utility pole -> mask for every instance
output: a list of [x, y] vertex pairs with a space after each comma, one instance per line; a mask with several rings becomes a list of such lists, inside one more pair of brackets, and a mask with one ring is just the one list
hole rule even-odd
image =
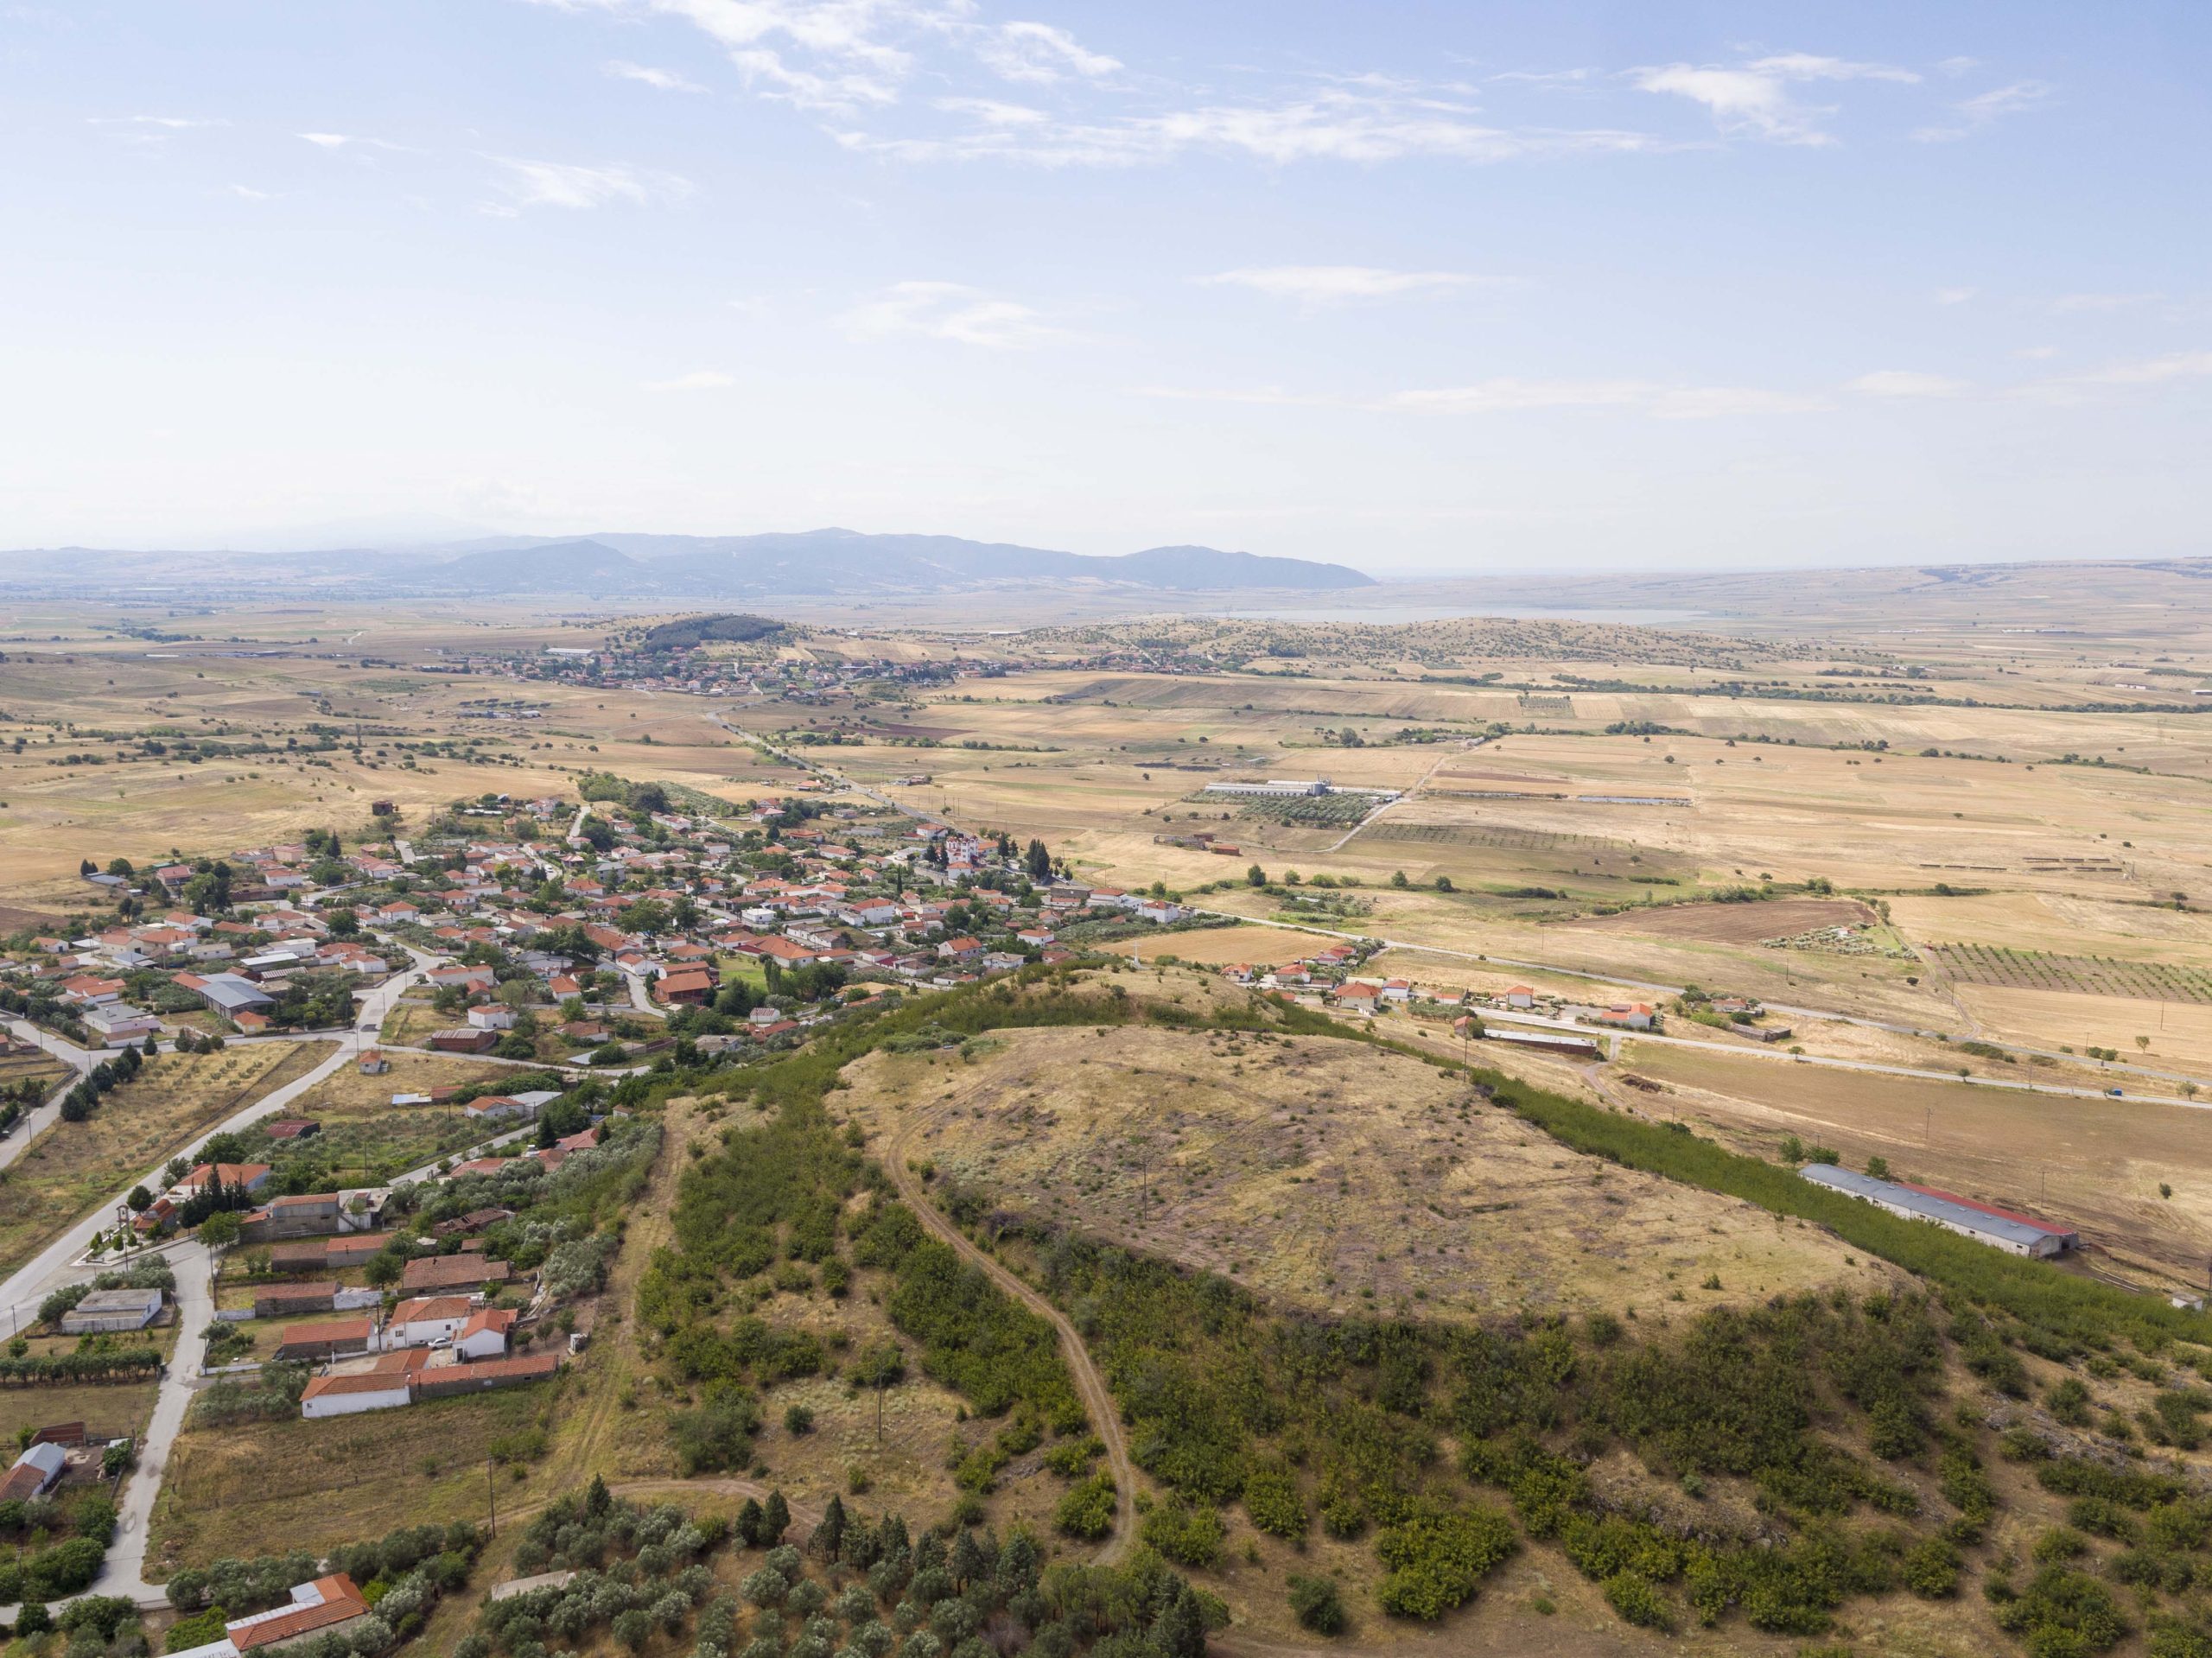
[[487, 1502], [489, 1509], [489, 1520], [488, 1531], [491, 1537], [496, 1538], [496, 1486], [494, 1476], [496, 1465], [496, 1460], [487, 1455], [486, 1464], [487, 1483]]

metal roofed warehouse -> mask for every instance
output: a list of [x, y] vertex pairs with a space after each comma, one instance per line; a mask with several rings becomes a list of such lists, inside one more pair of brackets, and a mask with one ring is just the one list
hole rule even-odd
[[1810, 1164], [1800, 1171], [1803, 1179], [1872, 1204], [1903, 1218], [1925, 1220], [2018, 1255], [2053, 1257], [2079, 1244], [2078, 1234], [2072, 1229], [1986, 1205], [1948, 1193], [1877, 1178], [1826, 1164]]

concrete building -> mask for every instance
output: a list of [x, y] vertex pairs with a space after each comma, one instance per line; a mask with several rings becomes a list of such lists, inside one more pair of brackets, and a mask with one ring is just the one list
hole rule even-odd
[[1934, 1189], [1873, 1177], [1830, 1165], [1812, 1164], [1801, 1170], [1802, 1177], [1813, 1183], [1872, 1204], [1902, 1218], [1924, 1220], [2014, 1255], [2052, 1258], [2078, 1246], [2078, 1234], [2073, 1229]]
[[92, 1291], [60, 1319], [60, 1328], [64, 1334], [82, 1335], [107, 1332], [122, 1332], [145, 1329], [158, 1316], [163, 1305], [163, 1292], [158, 1289], [120, 1289]]

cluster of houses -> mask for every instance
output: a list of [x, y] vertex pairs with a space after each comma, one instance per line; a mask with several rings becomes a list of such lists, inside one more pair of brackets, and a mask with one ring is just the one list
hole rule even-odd
[[[609, 832], [594, 846], [569, 801], [544, 799], [497, 804], [499, 812], [563, 830], [426, 848], [443, 860], [434, 885], [419, 873], [406, 895], [359, 905], [363, 921], [454, 956], [487, 945], [506, 956], [506, 969], [462, 962], [427, 974], [432, 990], [458, 993], [457, 1021], [425, 1039], [438, 1051], [490, 1052], [518, 1023], [515, 967], [528, 974], [524, 1007], [539, 1013], [581, 1001], [584, 1016], [561, 1020], [556, 1032], [578, 1050], [603, 1046], [626, 1001], [625, 982], [663, 1013], [714, 1002], [733, 963], [791, 972], [826, 965], [860, 979], [944, 988], [1033, 962], [1073, 960], [1060, 931], [1075, 922], [1109, 918], [1170, 925], [1187, 914], [1179, 905], [1152, 895], [1058, 879], [1025, 888], [993, 842], [877, 809], [834, 804], [794, 823], [787, 798], [773, 797], [731, 818], [700, 819], [675, 810], [652, 813], [649, 831], [595, 807]], [[802, 1032], [804, 1021], [773, 1007], [754, 1009], [735, 1039], [763, 1043]], [[772, 855], [737, 844], [747, 830], [774, 825]], [[591, 961], [554, 947], [557, 937], [586, 944]]]
[[[237, 913], [218, 919], [179, 909], [79, 938], [36, 937], [27, 959], [10, 965], [8, 973], [27, 991], [48, 990], [54, 1001], [83, 1025], [94, 1045], [116, 1049], [163, 1034], [162, 1012], [134, 1002], [132, 985], [146, 986], [152, 973], [245, 1034], [266, 1030], [284, 984], [303, 974], [343, 974], [371, 984], [391, 972], [391, 963], [380, 949], [353, 938], [334, 936], [327, 918], [257, 884], [239, 882], [231, 889]], [[179, 865], [155, 872], [182, 880], [191, 878], [192, 867]], [[238, 854], [242, 860], [270, 853]]]

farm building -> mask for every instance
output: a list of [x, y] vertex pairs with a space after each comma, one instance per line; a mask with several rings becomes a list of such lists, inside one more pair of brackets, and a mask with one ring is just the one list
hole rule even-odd
[[509, 1262], [488, 1260], [480, 1255], [460, 1255], [423, 1257], [409, 1262], [404, 1270], [400, 1287], [410, 1295], [478, 1289], [488, 1284], [504, 1283], [512, 1273]]
[[0, 1501], [26, 1501], [46, 1493], [63, 1476], [67, 1463], [66, 1454], [59, 1443], [36, 1443], [27, 1448], [4, 1476], [0, 1476]]
[[335, 1280], [267, 1286], [257, 1292], [251, 1306], [255, 1318], [267, 1318], [333, 1312], [340, 1286]]
[[376, 1351], [378, 1344], [378, 1327], [374, 1317], [365, 1316], [287, 1326], [273, 1356], [279, 1361], [303, 1360], [318, 1361]]
[[1325, 796], [1336, 793], [1354, 794], [1381, 799], [1396, 799], [1401, 791], [1381, 788], [1338, 788], [1325, 778], [1309, 779], [1271, 779], [1262, 782], [1219, 782], [1207, 785], [1202, 792], [1208, 795], [1268, 798], [1294, 798]]
[[550, 1353], [527, 1356], [487, 1360], [479, 1363], [449, 1365], [425, 1369], [415, 1377], [416, 1397], [424, 1399], [487, 1390], [551, 1378], [560, 1368], [559, 1356]]
[[1829, 1165], [1812, 1164], [1800, 1171], [1806, 1180], [1872, 1204], [1904, 1218], [1925, 1220], [1996, 1248], [2020, 1255], [2051, 1258], [2079, 1245], [2076, 1231], [1937, 1190], [1896, 1181], [1885, 1180]]
[[371, 1617], [368, 1601], [350, 1578], [340, 1572], [292, 1587], [289, 1604], [227, 1623], [221, 1640], [187, 1648], [181, 1658], [238, 1658], [249, 1652], [273, 1652], [329, 1634], [341, 1634]]
[[93, 1291], [62, 1318], [60, 1326], [65, 1334], [78, 1335], [144, 1330], [161, 1313], [164, 1293], [159, 1289], [123, 1289]]
[[321, 1375], [309, 1380], [302, 1396], [302, 1416], [307, 1420], [316, 1420], [385, 1408], [404, 1407], [412, 1403], [411, 1382], [406, 1375], [366, 1374]]

